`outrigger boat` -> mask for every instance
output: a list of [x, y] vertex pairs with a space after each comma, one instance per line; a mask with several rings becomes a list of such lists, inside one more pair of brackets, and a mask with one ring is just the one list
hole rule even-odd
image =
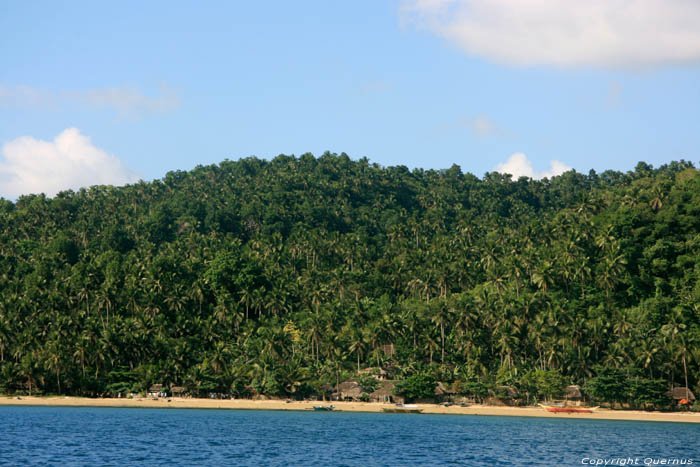
[[600, 406], [592, 407], [568, 407], [564, 406], [548, 405], [538, 404], [539, 406], [552, 413], [593, 413]]
[[313, 410], [316, 411], [332, 411], [336, 408], [332, 405], [328, 406], [313, 406]]
[[415, 413], [420, 414], [422, 411], [422, 409], [419, 409], [417, 405], [413, 404], [396, 404], [396, 407], [386, 408], [382, 408], [383, 412], [388, 413]]

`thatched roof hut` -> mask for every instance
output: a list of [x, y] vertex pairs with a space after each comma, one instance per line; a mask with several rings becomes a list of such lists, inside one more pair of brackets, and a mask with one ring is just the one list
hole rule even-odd
[[393, 357], [394, 353], [395, 353], [394, 348], [394, 344], [392, 343], [390, 344], [383, 345], [382, 344], [381, 349], [384, 354], [389, 357]]
[[327, 398], [332, 398], [333, 395], [336, 391], [336, 387], [329, 383], [325, 383], [320, 386], [318, 390], [318, 394], [322, 397], [322, 400], [327, 400]]
[[436, 387], [434, 391], [435, 396], [441, 396], [452, 395], [456, 394], [456, 391], [447, 388], [443, 382], [438, 382]]
[[691, 390], [685, 387], [681, 387], [677, 386], [670, 391], [666, 392], [666, 395], [674, 400], [678, 401], [684, 399], [686, 399], [691, 402], [695, 400], [695, 396]]
[[150, 386], [149, 391], [151, 393], [157, 393], [162, 392], [163, 386], [162, 384], [152, 384], [154, 385]]
[[362, 375], [364, 374], [376, 376], [375, 377], [380, 380], [385, 380], [387, 376], [387, 371], [380, 367], [370, 367], [362, 369], [357, 372]]
[[171, 394], [176, 397], [181, 396], [187, 392], [186, 388], [181, 386], [174, 386], [170, 388], [170, 390]]
[[405, 400], [403, 396], [395, 395], [394, 393], [395, 385], [394, 381], [382, 381], [380, 387], [369, 395], [370, 401], [375, 402], [403, 403]]
[[576, 400], [580, 400], [584, 397], [583, 396], [580, 386], [576, 385], [570, 385], [565, 388], [565, 395], [567, 400], [578, 401]]
[[364, 392], [362, 388], [356, 381], [352, 380], [348, 380], [339, 384], [336, 389], [336, 396], [338, 400], [351, 400], [355, 401], [359, 400], [360, 396]]

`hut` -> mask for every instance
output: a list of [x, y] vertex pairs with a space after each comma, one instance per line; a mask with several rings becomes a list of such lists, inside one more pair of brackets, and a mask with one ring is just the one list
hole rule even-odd
[[489, 389], [488, 392], [489, 397], [486, 402], [489, 405], [499, 405], [503, 404], [512, 405], [518, 402], [517, 398], [518, 394], [516, 389], [511, 386], [502, 385], [496, 387], [495, 390]]
[[358, 371], [358, 374], [363, 375], [369, 375], [373, 376], [379, 380], [387, 380], [387, 371], [380, 367], [368, 367]]
[[394, 379], [394, 374], [395, 376], [398, 372], [398, 367], [393, 363], [390, 362], [382, 366], [382, 368], [384, 371], [386, 375], [386, 379], [389, 380]]
[[251, 398], [252, 399], [256, 399], [256, 398], [259, 394], [257, 390], [254, 386], [250, 385], [246, 385], [243, 390], [242, 393], [243, 397]]
[[579, 403], [583, 400], [583, 394], [579, 385], [569, 385], [564, 389], [565, 396], [565, 400], [568, 401]]
[[149, 397], [157, 398], [163, 396], [163, 385], [161, 384], [154, 384], [150, 386], [148, 394]]
[[434, 394], [437, 400], [441, 401], [450, 400], [456, 395], [456, 391], [447, 388], [443, 382], [438, 382], [434, 390]]
[[322, 398], [324, 401], [330, 398], [331, 398], [335, 391], [335, 387], [331, 384], [329, 383], [325, 383], [319, 387], [318, 393]]
[[181, 397], [187, 392], [185, 387], [179, 386], [174, 386], [170, 388], [170, 391], [173, 397]]
[[383, 345], [382, 344], [381, 349], [385, 356], [389, 357], [393, 357], [395, 352], [393, 342], [389, 344]]
[[386, 380], [388, 381], [382, 381], [380, 387], [369, 395], [370, 400], [371, 402], [390, 403], [405, 403], [405, 397], [394, 394], [395, 382]]
[[694, 401], [695, 397], [693, 393], [689, 388], [685, 387], [680, 387], [678, 386], [667, 392], [665, 394], [672, 399], [677, 402], [681, 401], [684, 399], [688, 401], [689, 403]]
[[359, 401], [362, 393], [364, 392], [362, 388], [356, 381], [352, 380], [348, 380], [339, 384], [336, 388], [335, 395], [336, 400], [343, 401]]

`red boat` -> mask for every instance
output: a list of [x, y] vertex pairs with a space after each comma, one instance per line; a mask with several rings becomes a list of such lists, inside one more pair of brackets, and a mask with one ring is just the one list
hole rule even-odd
[[538, 404], [542, 407], [549, 412], [554, 413], [592, 413], [599, 407], [563, 407], [546, 405]]

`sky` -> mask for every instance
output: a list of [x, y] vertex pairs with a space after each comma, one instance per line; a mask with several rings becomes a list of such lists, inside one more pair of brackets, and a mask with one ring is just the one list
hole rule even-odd
[[149, 1], [91, 2], [17, 1], [0, 2], [0, 196], [10, 199], [33, 192], [53, 196], [59, 191], [97, 184], [118, 185], [163, 177], [167, 172], [251, 156], [269, 159], [281, 154], [344, 152], [354, 159], [365, 157], [377, 164], [440, 169], [455, 165], [479, 177], [492, 170], [535, 178], [550, 177], [571, 169], [578, 171], [633, 170], [639, 160], [657, 166], [679, 159], [700, 163], [700, 2], [693, 0], [406, 0], [219, 2]]

